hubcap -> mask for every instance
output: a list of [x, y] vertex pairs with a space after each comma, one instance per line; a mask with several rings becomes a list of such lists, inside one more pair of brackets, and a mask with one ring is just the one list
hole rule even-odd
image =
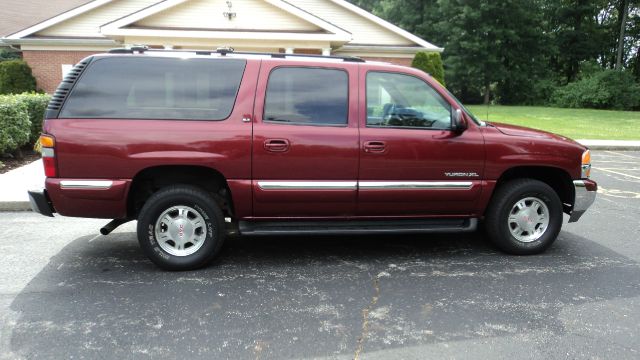
[[549, 223], [549, 211], [547, 206], [542, 200], [535, 197], [528, 197], [518, 201], [512, 208], [509, 214], [508, 221], [508, 226], [511, 233], [518, 241], [527, 243], [532, 242], [538, 239], [544, 234], [548, 227]]
[[198, 251], [204, 243], [206, 236], [206, 225], [204, 220], [199, 212], [190, 207], [181, 205], [172, 207], [164, 211], [159, 217], [156, 223], [155, 230], [155, 236], [158, 243], [161, 248], [168, 253], [175, 256], [188, 256]]

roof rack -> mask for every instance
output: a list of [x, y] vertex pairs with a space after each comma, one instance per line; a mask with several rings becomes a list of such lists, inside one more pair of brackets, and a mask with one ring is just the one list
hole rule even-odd
[[332, 59], [336, 59], [348, 62], [356, 62], [361, 63], [366, 61], [362, 58], [351, 56], [332, 56], [308, 54], [288, 54], [284, 53], [250, 52], [237, 52], [232, 48], [219, 48], [213, 51], [203, 50], [183, 50], [161, 49], [151, 49], [147, 46], [141, 45], [137, 45], [129, 48], [118, 48], [110, 49], [107, 53], [116, 54], [127, 54], [151, 52], [171, 52], [194, 53], [197, 55], [206, 55], [219, 54], [222, 56], [226, 56], [227, 54], [250, 55], [260, 55], [269, 56], [272, 58], [290, 58], [294, 57], [307, 58]]

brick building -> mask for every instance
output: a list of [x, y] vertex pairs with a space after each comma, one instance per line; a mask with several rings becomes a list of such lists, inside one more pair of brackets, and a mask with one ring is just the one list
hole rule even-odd
[[238, 51], [247, 51], [347, 55], [408, 65], [417, 51], [439, 52], [441, 49], [343, 0], [92, 0], [0, 0], [0, 11], [7, 20], [0, 25], [1, 45], [21, 49], [24, 58], [30, 65], [40, 88], [48, 92], [53, 92], [66, 71], [84, 57], [116, 47], [143, 44], [156, 48], [181, 49], [214, 49], [220, 47], [232, 47]]

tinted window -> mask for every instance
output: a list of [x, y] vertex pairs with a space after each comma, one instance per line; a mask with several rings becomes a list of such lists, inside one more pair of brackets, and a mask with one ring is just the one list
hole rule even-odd
[[265, 121], [302, 124], [337, 125], [346, 125], [348, 116], [348, 76], [346, 72], [340, 70], [309, 68], [279, 68], [272, 71], [269, 78], [266, 97], [264, 116]]
[[449, 129], [451, 125], [451, 105], [430, 86], [422, 80], [412, 76], [394, 73], [370, 72], [367, 76], [367, 127], [417, 128], [440, 129]]
[[91, 64], [74, 87], [60, 114], [61, 118], [114, 118], [151, 119], [184, 119], [221, 120], [227, 118], [232, 110], [245, 66], [246, 61], [237, 59], [221, 60], [161, 58], [139, 57], [116, 57], [97, 60]]

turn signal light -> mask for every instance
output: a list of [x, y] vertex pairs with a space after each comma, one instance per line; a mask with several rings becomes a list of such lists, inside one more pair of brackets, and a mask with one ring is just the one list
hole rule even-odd
[[55, 137], [48, 135], [41, 135], [39, 140], [40, 140], [41, 149], [42, 157], [44, 167], [45, 177], [57, 177], [57, 168], [55, 154]]
[[591, 165], [591, 159], [590, 150], [586, 150], [583, 154], [582, 156], [581, 173], [581, 177], [584, 178], [588, 178], [590, 177]]
[[52, 136], [46, 135], [41, 135], [40, 138], [40, 143], [43, 148], [53, 148], [55, 145], [55, 140]]

